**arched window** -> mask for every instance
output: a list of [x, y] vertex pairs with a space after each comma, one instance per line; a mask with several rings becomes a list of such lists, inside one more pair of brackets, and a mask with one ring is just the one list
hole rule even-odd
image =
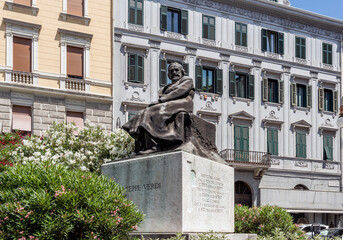
[[299, 184], [295, 186], [294, 189], [299, 190], [309, 190], [305, 185]]
[[236, 182], [235, 183], [235, 204], [240, 204], [245, 205], [249, 207], [252, 207], [252, 192], [250, 188], [247, 184], [242, 181], [238, 181]]

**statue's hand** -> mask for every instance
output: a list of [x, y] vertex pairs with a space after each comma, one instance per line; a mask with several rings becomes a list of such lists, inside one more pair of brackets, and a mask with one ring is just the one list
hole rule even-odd
[[148, 106], [149, 107], [153, 106], [159, 103], [159, 101], [155, 101], [151, 102]]

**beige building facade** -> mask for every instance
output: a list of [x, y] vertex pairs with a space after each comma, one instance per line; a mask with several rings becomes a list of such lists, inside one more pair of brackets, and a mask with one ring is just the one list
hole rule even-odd
[[40, 135], [46, 130], [53, 121], [68, 122], [74, 122], [81, 127], [86, 120], [101, 125], [107, 130], [112, 130], [112, 114], [111, 29], [111, 1], [107, 0], [100, 3], [92, 0], [72, 0], [54, 1], [32, 0], [1, 0], [0, 17], [1, 15], [0, 62], [0, 131], [7, 132], [18, 130]]

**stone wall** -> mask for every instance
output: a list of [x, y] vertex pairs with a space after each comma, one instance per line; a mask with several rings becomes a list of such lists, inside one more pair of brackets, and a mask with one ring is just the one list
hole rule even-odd
[[[8, 92], [4, 92], [0, 91], [0, 122], [2, 122], [2, 131], [5, 132], [10, 132], [11, 128], [11, 120], [10, 122], [11, 116], [11, 108], [10, 93]], [[1, 128], [0, 131], [1, 133]]]

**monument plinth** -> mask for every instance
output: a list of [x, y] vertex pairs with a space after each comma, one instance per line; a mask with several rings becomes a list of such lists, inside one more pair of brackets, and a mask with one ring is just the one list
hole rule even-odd
[[174, 151], [172, 152], [165, 152], [142, 156], [138, 156], [133, 158], [105, 164], [102, 167], [102, 174], [110, 177], [114, 177], [117, 183], [126, 188], [127, 197], [137, 205], [139, 210], [146, 215], [138, 231], [141, 233], [174, 233], [178, 232], [189, 233], [195, 233], [212, 231], [228, 233], [234, 232], [234, 170], [230, 166], [188, 153], [181, 151]]

